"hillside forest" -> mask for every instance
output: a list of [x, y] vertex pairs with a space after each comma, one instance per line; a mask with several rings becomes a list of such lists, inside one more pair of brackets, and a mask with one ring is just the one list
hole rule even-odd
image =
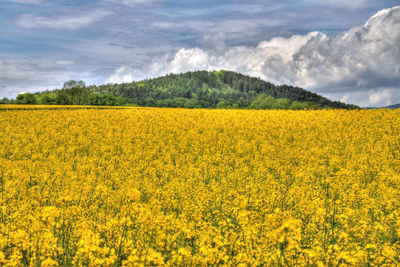
[[110, 83], [98, 86], [94, 85], [87, 86], [83, 81], [76, 81], [72, 80], [65, 82], [62, 88], [34, 93], [21, 93], [14, 99], [1, 99], [0, 104], [82, 105], [109, 106], [135, 106], [158, 107], [199, 108], [239, 108], [262, 109], [314, 109], [331, 108], [352, 109], [358, 107], [337, 101], [332, 101], [315, 93], [310, 92], [301, 88], [288, 85], [276, 85], [257, 78], [230, 71], [222, 70], [218, 71], [202, 71], [188, 72], [181, 74], [170, 74], [160, 77], [136, 82], [116, 84]]

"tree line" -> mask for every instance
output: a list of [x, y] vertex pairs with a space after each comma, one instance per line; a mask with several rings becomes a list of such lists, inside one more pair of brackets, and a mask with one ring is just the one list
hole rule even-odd
[[241, 108], [264, 109], [306, 109], [339, 108], [351, 109], [357, 106], [349, 105], [336, 101], [332, 101], [319, 95], [300, 88], [287, 85], [275, 85], [257, 78], [251, 77], [230, 71], [219, 70], [221, 71], [198, 71], [179, 74], [171, 74], [156, 78], [130, 83], [97, 85], [86, 86], [83, 81], [66, 81], [62, 88], [43, 92], [19, 94], [16, 99], [10, 100], [6, 99], [0, 100], [0, 103], [32, 104], [85, 105], [127, 106], [170, 107], [193, 108]]

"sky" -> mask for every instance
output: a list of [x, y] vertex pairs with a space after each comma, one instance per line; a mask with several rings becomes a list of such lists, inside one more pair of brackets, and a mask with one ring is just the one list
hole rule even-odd
[[87, 85], [96, 84], [128, 82], [155, 77], [166, 74], [198, 70], [226, 69], [261, 78], [269, 82], [299, 86], [332, 99], [362, 106], [373, 106], [377, 107], [400, 103], [400, 1], [384, 0], [266, 0], [262, 1], [216, 0], [175, 0], [0, 0], [0, 97], [14, 98], [20, 93], [60, 88], [66, 80], [83, 80]]

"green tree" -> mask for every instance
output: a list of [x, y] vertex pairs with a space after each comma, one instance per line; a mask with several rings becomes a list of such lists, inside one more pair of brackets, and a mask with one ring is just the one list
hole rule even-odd
[[101, 96], [99, 92], [95, 92], [91, 93], [88, 97], [88, 104], [91, 105], [100, 105], [101, 103]]
[[229, 101], [228, 101], [224, 99], [221, 100], [217, 103], [216, 108], [228, 108], [230, 105]]
[[28, 93], [23, 93], [18, 95], [16, 100], [17, 104], [37, 104], [37, 101], [34, 94]]
[[303, 102], [295, 101], [293, 101], [289, 107], [289, 109], [298, 110], [302, 110], [307, 109], [307, 105]]
[[39, 95], [38, 94], [37, 101], [40, 104], [48, 105], [49, 104], [56, 104], [57, 100], [57, 95], [54, 93], [43, 93]]
[[259, 109], [270, 109], [275, 108], [275, 100], [272, 96], [265, 94], [260, 94], [254, 99], [250, 106], [250, 108]]
[[69, 94], [67, 90], [63, 89], [58, 91], [57, 92], [57, 104], [64, 105], [70, 105], [74, 102], [72, 102], [72, 98], [70, 94]]
[[276, 100], [275, 104], [275, 108], [280, 109], [287, 109], [290, 105], [290, 100], [286, 98], [280, 98]]
[[145, 106], [150, 106], [148, 107], [152, 106], [155, 106], [155, 102], [153, 98], [151, 97], [147, 97], [144, 102], [145, 102]]
[[100, 95], [100, 105], [107, 106], [114, 106], [116, 104], [116, 100], [114, 96], [110, 93], [104, 93]]
[[184, 108], [201, 108], [201, 106], [198, 100], [196, 99], [190, 99], [186, 101], [184, 105]]
[[127, 99], [126, 99], [122, 97], [117, 97], [115, 98], [116, 102], [115, 105], [118, 106], [125, 106], [127, 103]]
[[8, 100], [5, 96], [4, 98], [0, 99], [0, 104], [8, 104], [9, 102], [9, 98]]
[[83, 81], [77, 81], [72, 80], [65, 82], [62, 88], [63, 89], [70, 95], [71, 101], [73, 105], [79, 105], [86, 104], [88, 100], [89, 92], [90, 94], [89, 89], [88, 89]]
[[62, 89], [66, 89], [79, 88], [83, 88], [87, 86], [85, 84], [84, 81], [80, 81], [70, 80], [65, 82], [64, 83]]

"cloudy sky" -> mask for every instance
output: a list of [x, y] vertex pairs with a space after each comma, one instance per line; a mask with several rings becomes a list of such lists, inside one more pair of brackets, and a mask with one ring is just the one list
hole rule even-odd
[[126, 82], [154, 77], [172, 72], [178, 73], [193, 70], [228, 69], [258, 77], [277, 84], [290, 84], [300, 86], [333, 99], [364, 106], [383, 106], [400, 102], [400, 6], [400, 1], [384, 0], [265, 0], [261, 1], [217, 0], [174, 0], [0, 0], [0, 97], [14, 97], [21, 92], [31, 92], [61, 87], [64, 81], [72, 79], [83, 80], [88, 84], [100, 84], [110, 82]]

